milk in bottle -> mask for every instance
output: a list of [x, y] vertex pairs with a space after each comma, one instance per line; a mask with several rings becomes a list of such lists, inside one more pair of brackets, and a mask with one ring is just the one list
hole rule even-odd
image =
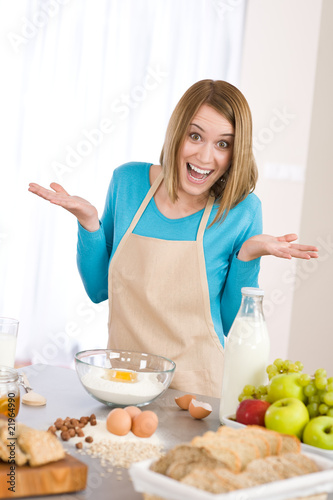
[[241, 393], [245, 385], [249, 384], [255, 386], [267, 384], [266, 368], [269, 361], [269, 351], [270, 343], [263, 311], [263, 301], [264, 291], [258, 288], [254, 288], [246, 287], [241, 289], [242, 295], [242, 300], [240, 308], [228, 335], [226, 339], [224, 360], [223, 379], [220, 406], [220, 420], [222, 423], [222, 417], [234, 415], [239, 404], [238, 397]]

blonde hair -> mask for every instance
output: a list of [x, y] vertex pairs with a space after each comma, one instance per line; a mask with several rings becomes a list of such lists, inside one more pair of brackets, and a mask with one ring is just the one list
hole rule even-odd
[[193, 117], [204, 103], [210, 106], [226, 118], [233, 127], [235, 136], [234, 140], [232, 161], [230, 167], [223, 176], [223, 181], [216, 182], [211, 189], [219, 206], [214, 222], [218, 220], [223, 221], [230, 209], [235, 206], [254, 190], [258, 175], [257, 168], [252, 149], [252, 121], [250, 108], [244, 96], [236, 87], [225, 81], [207, 80], [199, 81], [190, 87], [181, 98], [171, 116], [167, 129], [164, 143], [160, 157], [160, 162], [163, 168], [165, 185], [172, 201], [176, 201], [179, 184], [178, 165], [179, 152], [185, 140], [189, 125]]

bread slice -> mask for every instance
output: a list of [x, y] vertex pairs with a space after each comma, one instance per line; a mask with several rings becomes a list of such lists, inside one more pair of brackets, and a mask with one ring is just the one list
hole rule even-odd
[[[248, 463], [255, 459], [260, 457], [260, 453], [258, 448], [255, 444], [239, 439], [237, 440], [231, 437], [223, 437], [214, 432], [214, 438], [210, 435], [205, 434], [202, 436], [195, 437], [191, 442], [194, 446], [200, 446], [208, 450], [212, 455], [225, 463], [229, 468], [235, 472], [239, 472], [245, 468]], [[228, 453], [236, 454], [238, 458], [231, 462], [229, 457], [229, 462], [224, 461], [227, 459], [222, 458], [222, 451], [224, 455]]]
[[166, 472], [167, 476], [179, 481], [180, 480], [187, 475], [197, 468], [204, 467], [210, 469], [214, 469], [218, 467], [222, 469], [224, 464], [221, 465], [217, 460], [209, 458], [203, 458], [199, 460], [201, 461], [196, 461], [192, 462], [187, 460], [177, 461], [173, 462], [168, 468]]
[[283, 456], [287, 458], [290, 462], [295, 463], [303, 470], [305, 474], [318, 472], [319, 470], [318, 466], [312, 459], [305, 455], [301, 453], [288, 453], [283, 455]]
[[237, 489], [248, 488], [258, 485], [258, 482], [248, 474], [245, 472], [238, 473], [234, 473], [227, 469], [216, 468], [214, 470], [217, 475], [221, 478], [223, 484], [233, 489]]
[[193, 446], [189, 444], [182, 444], [177, 446], [171, 450], [161, 457], [156, 461], [151, 464], [150, 469], [161, 474], [166, 475], [168, 470], [171, 465], [177, 462], [181, 463], [186, 464], [201, 462], [208, 463], [212, 463], [212, 465], [220, 465], [207, 451], [202, 448]]
[[251, 432], [255, 432], [255, 435], [261, 436], [265, 438], [269, 445], [269, 455], [275, 455], [279, 454], [282, 447], [282, 438], [280, 433], [265, 428], [257, 425], [249, 425], [239, 430], [242, 434], [243, 431], [244, 433]]
[[225, 426], [220, 426], [216, 432], [217, 435], [223, 437], [232, 438], [250, 443], [258, 448], [259, 454], [258, 458], [268, 456], [270, 452], [269, 444], [267, 440], [262, 433], [248, 432], [240, 432], [244, 429], [235, 429]]
[[281, 447], [279, 452], [280, 454], [289, 453], [300, 453], [301, 451], [301, 442], [296, 436], [292, 435], [284, 434], [280, 434], [282, 439], [281, 443]]
[[227, 493], [233, 490], [231, 486], [224, 485], [219, 477], [213, 470], [204, 467], [200, 468], [197, 468], [187, 475], [180, 482], [200, 489], [209, 492], [217, 494]]
[[283, 475], [280, 473], [271, 461], [269, 461], [270, 456], [265, 459], [258, 459], [251, 462], [246, 468], [246, 473], [251, 476], [254, 480], [261, 484], [267, 483], [284, 479]]

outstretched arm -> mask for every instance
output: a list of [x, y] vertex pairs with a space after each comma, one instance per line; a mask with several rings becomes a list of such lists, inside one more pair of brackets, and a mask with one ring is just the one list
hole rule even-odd
[[244, 261], [249, 261], [265, 255], [271, 255], [282, 258], [289, 259], [293, 257], [310, 260], [309, 259], [318, 257], [318, 248], [310, 245], [294, 244], [293, 241], [297, 240], [297, 235], [292, 233], [277, 237], [264, 234], [257, 235], [250, 238], [244, 242], [238, 254], [238, 259]]
[[97, 209], [86, 200], [77, 196], [72, 196], [60, 185], [56, 183], [51, 183], [50, 186], [52, 190], [47, 189], [35, 183], [29, 183], [29, 191], [48, 201], [53, 204], [59, 205], [77, 217], [78, 220], [82, 227], [91, 232], [95, 231], [99, 229], [99, 222]]

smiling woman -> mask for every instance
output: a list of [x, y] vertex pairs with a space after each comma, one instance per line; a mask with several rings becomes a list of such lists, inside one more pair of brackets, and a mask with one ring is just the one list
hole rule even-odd
[[316, 247], [291, 244], [297, 235], [277, 237], [262, 235], [261, 203], [253, 192], [258, 175], [252, 151], [252, 129], [251, 114], [245, 98], [237, 88], [224, 81], [203, 80], [193, 85], [182, 97], [170, 119], [159, 165], [132, 162], [115, 169], [108, 191], [104, 212], [100, 222], [95, 208], [85, 200], [68, 194], [60, 184], [52, 184], [52, 191], [30, 183], [30, 191], [68, 210], [77, 217], [79, 224], [78, 247], [78, 267], [88, 295], [95, 302], [109, 299], [109, 333], [108, 348], [149, 352], [171, 358], [177, 365], [172, 387], [189, 392], [219, 396], [221, 389], [225, 338], [239, 308], [242, 286], [257, 287], [261, 255], [272, 255], [285, 258], [297, 257], [307, 259], [317, 256]]

